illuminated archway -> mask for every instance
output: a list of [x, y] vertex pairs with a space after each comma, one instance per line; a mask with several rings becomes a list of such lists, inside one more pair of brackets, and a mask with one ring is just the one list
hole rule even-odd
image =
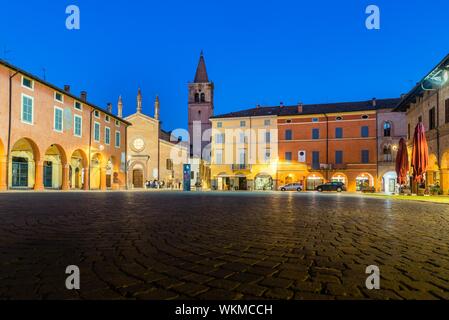
[[306, 179], [306, 190], [311, 191], [315, 190], [317, 186], [318, 186], [324, 183], [324, 178], [321, 174], [317, 173], [312, 173], [314, 174], [310, 174]]
[[87, 158], [86, 154], [83, 150], [79, 149], [73, 152], [70, 160], [70, 189], [87, 189], [87, 184], [88, 178], [86, 174], [87, 162]]
[[21, 138], [13, 146], [11, 150], [9, 165], [8, 184], [11, 188], [18, 189], [24, 189], [41, 188], [42, 181], [36, 181], [36, 165], [40, 160], [40, 154], [37, 145], [30, 138]]
[[60, 145], [52, 144], [46, 151], [43, 160], [43, 182], [44, 188], [49, 189], [63, 189], [63, 186], [68, 187], [68, 175], [67, 160], [66, 155], [64, 149]]
[[348, 179], [346, 175], [342, 173], [336, 173], [332, 176], [331, 181], [334, 182], [340, 182], [345, 184], [346, 186], [348, 183]]
[[362, 191], [366, 189], [374, 186], [374, 179], [372, 175], [368, 173], [362, 173], [356, 177], [356, 191]]
[[92, 155], [90, 166], [90, 189], [93, 190], [100, 190], [101, 188], [101, 184], [102, 164], [103, 158], [101, 154], [100, 153], [96, 153]]
[[0, 138], [0, 190], [2, 190], [6, 189], [7, 184], [6, 179], [7, 160], [6, 158], [4, 146], [2, 141]]
[[273, 188], [273, 179], [271, 175], [264, 173], [260, 173], [255, 177], [254, 182], [254, 189], [257, 190], [272, 190]]

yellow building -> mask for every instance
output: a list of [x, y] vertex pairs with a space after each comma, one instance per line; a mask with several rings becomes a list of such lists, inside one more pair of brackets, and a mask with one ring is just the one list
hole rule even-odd
[[276, 113], [269, 114], [265, 107], [262, 115], [261, 108], [257, 108], [249, 110], [222, 115], [211, 118], [212, 126], [211, 169], [211, 188], [217, 190], [272, 190], [276, 187], [277, 155], [278, 150], [277, 141], [277, 126]]
[[[163, 188], [169, 188], [178, 189], [182, 187], [183, 175], [183, 164], [188, 163], [188, 146], [179, 142], [169, 133], [162, 130], [159, 118], [160, 103], [158, 96], [155, 102], [154, 117], [148, 116], [142, 112], [142, 96], [139, 88], [137, 99], [137, 112], [125, 118], [132, 126], [128, 128], [128, 139], [127, 143], [128, 153], [128, 186], [135, 189], [144, 188], [147, 181], [157, 181], [163, 183]], [[122, 110], [122, 103], [120, 98], [119, 103], [119, 109]]]

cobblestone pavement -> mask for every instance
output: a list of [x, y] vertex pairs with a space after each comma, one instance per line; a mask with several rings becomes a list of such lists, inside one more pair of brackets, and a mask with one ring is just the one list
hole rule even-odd
[[[363, 298], [386, 299], [449, 299], [449, 205], [367, 198], [355, 195], [279, 193], [151, 193], [127, 192], [121, 193], [21, 193], [0, 194], [0, 299], [278, 299], [356, 299]], [[81, 291], [68, 291], [65, 287], [65, 270], [68, 265], [78, 265], [81, 271]], [[381, 290], [367, 291], [365, 268], [370, 265], [379, 265], [381, 274]]]

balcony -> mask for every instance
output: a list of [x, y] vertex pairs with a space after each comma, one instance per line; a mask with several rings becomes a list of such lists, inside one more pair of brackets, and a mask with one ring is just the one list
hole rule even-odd
[[238, 171], [247, 170], [251, 170], [251, 165], [247, 164], [232, 164], [231, 167], [232, 171]]

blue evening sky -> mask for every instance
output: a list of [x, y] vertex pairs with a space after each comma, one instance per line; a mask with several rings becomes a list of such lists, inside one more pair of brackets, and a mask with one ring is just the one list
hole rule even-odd
[[[300, 101], [307, 103], [318, 103], [394, 97], [406, 92], [449, 52], [449, 2], [445, 0], [390, 0], [302, 1], [298, 0], [254, 1], [238, 0], [215, 1], [158, 0], [102, 1], [72, 0], [10, 1], [2, 0], [0, 8], [0, 57], [41, 77], [45, 72], [47, 80], [61, 87], [65, 84], [71, 84], [73, 93], [88, 90], [89, 100], [103, 107], [109, 102], [113, 102], [115, 111], [118, 95], [123, 95], [126, 115], [134, 112], [137, 87], [142, 87], [145, 112], [152, 115], [155, 94], [160, 94], [163, 125], [168, 130], [187, 126], [187, 83], [193, 79], [200, 52], [204, 50], [209, 76], [215, 83], [215, 114], [262, 105], [295, 104]], [[65, 29], [65, 7], [70, 4], [79, 5], [81, 12], [81, 28], [78, 32]], [[370, 4], [377, 4], [381, 10], [381, 31], [367, 30], [365, 26], [365, 8]]]

